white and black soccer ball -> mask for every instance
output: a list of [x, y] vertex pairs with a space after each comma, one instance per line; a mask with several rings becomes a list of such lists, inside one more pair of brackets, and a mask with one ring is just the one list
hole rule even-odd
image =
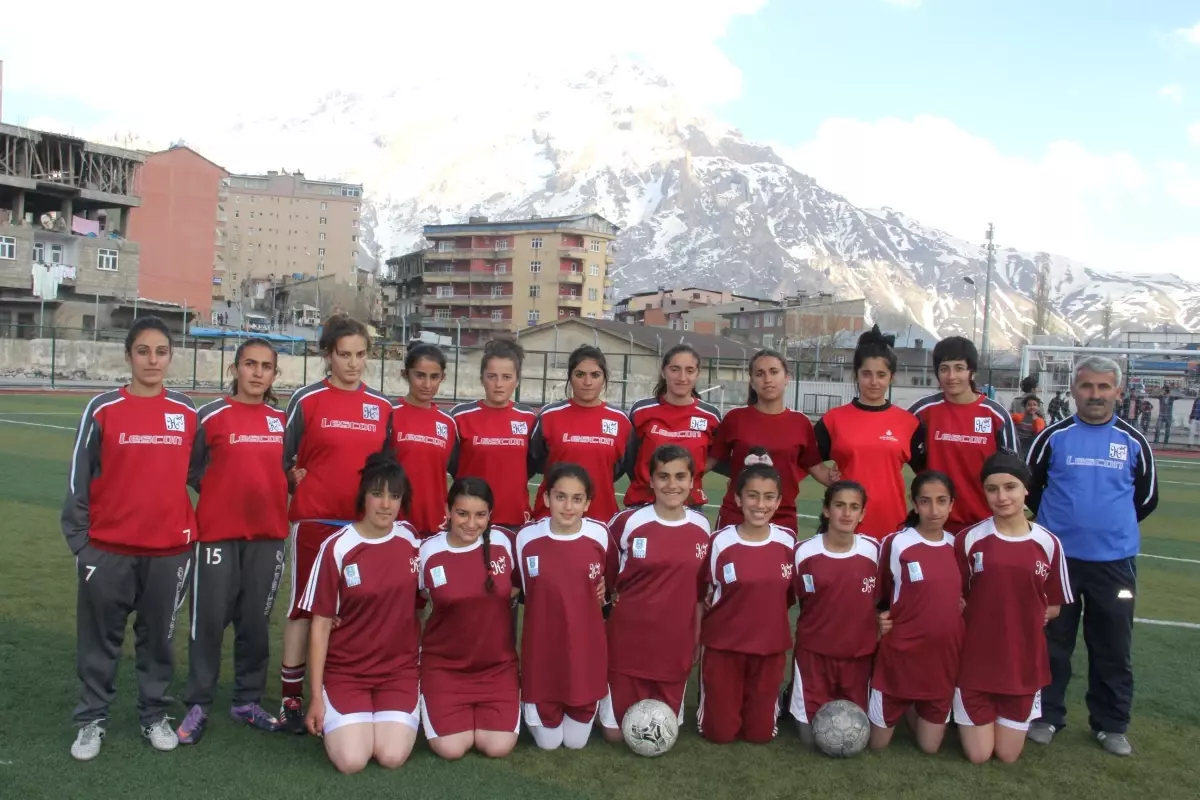
[[859, 706], [847, 700], [838, 699], [827, 703], [820, 708], [813, 719], [813, 733], [816, 746], [824, 753], [832, 757], [845, 758], [856, 756], [866, 748], [870, 734], [870, 723], [867, 715]]
[[625, 741], [632, 751], [639, 755], [647, 757], [656, 757], [668, 752], [678, 740], [679, 726], [677, 715], [668, 705], [660, 701], [648, 699], [637, 702], [627, 710], [622, 720], [621, 729]]

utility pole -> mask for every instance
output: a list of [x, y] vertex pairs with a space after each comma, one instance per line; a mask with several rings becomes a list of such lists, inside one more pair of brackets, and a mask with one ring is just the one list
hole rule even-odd
[[990, 364], [989, 352], [990, 344], [990, 307], [995, 248], [994, 241], [994, 225], [990, 223], [986, 234], [987, 242], [987, 265], [984, 303], [981, 357]]

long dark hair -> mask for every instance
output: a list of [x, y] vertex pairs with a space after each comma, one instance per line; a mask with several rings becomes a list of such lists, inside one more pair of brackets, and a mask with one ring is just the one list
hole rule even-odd
[[691, 453], [686, 448], [672, 444], [664, 444], [656, 448], [650, 457], [648, 470], [651, 477], [658, 466], [677, 460], [685, 462], [691, 475], [695, 475], [695, 462]]
[[326, 370], [326, 375], [332, 374], [328, 360], [333, 354], [339, 341], [348, 336], [361, 336], [369, 348], [370, 344], [370, 337], [366, 326], [361, 322], [345, 314], [335, 314], [328, 318], [323, 325], [322, 332], [318, 342], [319, 351], [327, 359]]
[[[238, 381], [236, 375], [237, 366], [243, 357], [245, 349], [250, 346], [260, 346], [269, 349], [273, 356], [273, 367], [277, 373], [278, 365], [278, 354], [274, 347], [266, 340], [260, 337], [252, 337], [241, 342], [235, 352], [234, 362], [231, 368], [234, 373], [229, 389], [229, 396], [235, 396], [238, 392]], [[271, 386], [264, 393], [264, 400], [271, 405], [278, 405], [278, 398]]]
[[962, 336], [952, 336], [941, 340], [934, 347], [932, 357], [935, 374], [943, 361], [965, 361], [971, 375], [969, 382], [972, 392], [979, 393], [974, 377], [979, 365], [979, 353], [974, 343]]
[[756, 352], [751, 358], [748, 367], [748, 371], [750, 375], [750, 380], [746, 405], [753, 406], [757, 404], [758, 400], [758, 396], [756, 391], [753, 387], [753, 375], [754, 367], [757, 361], [763, 358], [774, 358], [778, 360], [782, 366], [785, 374], [790, 377], [790, 370], [786, 360], [783, 355], [774, 349], [765, 348]]
[[386, 488], [392, 495], [400, 498], [402, 508], [407, 508], [409, 492], [409, 483], [402, 467], [390, 452], [377, 452], [368, 456], [364, 466], [360, 472], [360, 482], [356, 498], [356, 511], [360, 518], [365, 512], [365, 498], [371, 492]]
[[436, 345], [429, 343], [421, 342], [408, 348], [404, 360], [404, 372], [406, 373], [414, 367], [423, 358], [437, 363], [444, 374], [446, 370], [447, 362], [444, 352]]
[[910, 484], [910, 497], [913, 507], [904, 521], [904, 527], [914, 527], [920, 523], [920, 517], [916, 507], [918, 495], [925, 486], [932, 483], [940, 483], [945, 487], [952, 502], [956, 499], [954, 483], [947, 474], [934, 470], [925, 470], [915, 475]]
[[520, 379], [524, 356], [524, 349], [518, 342], [512, 339], [502, 338], [489, 341], [485, 346], [480, 367], [480, 379], [482, 380], [490, 362], [495, 359], [507, 359], [512, 361], [516, 370], [518, 383]]
[[[653, 397], [658, 398], [666, 394], [667, 388], [666, 380], [662, 373], [669, 365], [675, 356], [682, 354], [689, 354], [696, 359], [698, 369], [701, 360], [698, 352], [690, 345], [683, 342], [672, 347], [664, 354], [660, 367], [660, 377], [653, 390]], [[693, 385], [692, 396], [699, 399], [700, 395]]]
[[609, 372], [606, 358], [603, 352], [597, 347], [590, 345], [581, 345], [573, 350], [569, 356], [567, 370], [568, 377], [566, 391], [568, 397], [572, 396], [571, 388], [571, 377], [576, 368], [583, 362], [587, 360], [592, 360], [596, 362], [603, 375], [605, 390], [607, 390], [609, 378]]
[[550, 467], [545, 476], [545, 485], [547, 489], [547, 496], [559, 481], [565, 478], [573, 478], [579, 480], [585, 490], [585, 495], [588, 500], [593, 499], [593, 483], [590, 475], [582, 466], [568, 462], [559, 462]]
[[486, 503], [489, 514], [488, 524], [483, 533], [483, 545], [481, 549], [483, 555], [485, 574], [485, 589], [489, 594], [494, 593], [494, 581], [491, 569], [490, 548], [491, 521], [490, 517], [494, 504], [494, 497], [489, 485], [482, 479], [474, 477], [463, 477], [455, 480], [449, 490], [447, 498], [447, 506], [451, 511], [456, 500], [461, 497], [476, 498], [482, 500]]
[[752, 456], [756, 459], [764, 459], [766, 460], [744, 465], [739, 474], [735, 488], [736, 495], [740, 495], [750, 480], [755, 479], [771, 480], [775, 483], [778, 491], [782, 491], [782, 484], [781, 475], [771, 462], [768, 451], [762, 447], [751, 447], [747, 456]]
[[857, 342], [853, 357], [853, 368], [856, 376], [867, 358], [881, 358], [887, 363], [889, 372], [893, 375], [897, 372], [898, 362], [894, 349], [895, 336], [882, 334], [878, 325], [874, 325], [872, 329], [861, 334]]
[[832, 483], [826, 488], [822, 503], [822, 510], [817, 531], [822, 534], [828, 532], [830, 521], [827, 510], [838, 493], [842, 491], [854, 491], [859, 493], [862, 500], [863, 510], [865, 510], [867, 503], [867, 493], [864, 486], [858, 482], [847, 480], [840, 480]]
[[132, 355], [132, 349], [137, 339], [143, 332], [150, 330], [161, 332], [167, 339], [169, 351], [173, 353], [173, 345], [169, 328], [165, 322], [157, 316], [150, 315], [138, 318], [131, 326], [124, 341], [126, 355]]

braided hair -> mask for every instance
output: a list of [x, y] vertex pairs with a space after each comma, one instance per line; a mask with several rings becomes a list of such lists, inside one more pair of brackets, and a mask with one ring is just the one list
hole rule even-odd
[[482, 535], [483, 543], [481, 549], [484, 563], [485, 575], [485, 590], [490, 594], [494, 593], [495, 588], [491, 565], [490, 552], [491, 521], [490, 517], [494, 504], [494, 496], [487, 482], [482, 479], [474, 477], [457, 478], [450, 487], [447, 499], [447, 505], [451, 510], [459, 497], [477, 498], [483, 501], [487, 506], [489, 514], [489, 519]]

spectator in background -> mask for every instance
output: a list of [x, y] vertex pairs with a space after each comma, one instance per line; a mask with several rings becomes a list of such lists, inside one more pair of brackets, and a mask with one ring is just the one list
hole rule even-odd
[[1149, 400], [1135, 401], [1135, 403], [1137, 410], [1135, 416], [1138, 425], [1144, 434], [1149, 434], [1152, 420], [1153, 406]]
[[1046, 421], [1040, 414], [1040, 398], [1033, 394], [1026, 396], [1023, 410], [1013, 414], [1012, 418], [1017, 430], [1017, 436], [1022, 456], [1027, 454], [1034, 439], [1046, 426]]
[[1019, 384], [1020, 392], [1014, 399], [1011, 404], [1010, 409], [1011, 414], [1017, 414], [1025, 411], [1025, 402], [1028, 396], [1036, 392], [1038, 385], [1038, 378], [1032, 374], [1022, 379]]
[[1173, 422], [1173, 407], [1175, 399], [1169, 386], [1164, 385], [1158, 398], [1159, 402], [1159, 415], [1154, 434], [1154, 442], [1158, 444], [1161, 431], [1164, 444], [1169, 444], [1170, 435]]
[[1193, 402], [1189, 417], [1189, 435], [1188, 440], [1189, 446], [1194, 446], [1197, 434], [1200, 430], [1200, 397], [1197, 397]]
[[1069, 401], [1063, 398], [1061, 391], [1056, 391], [1054, 396], [1050, 401], [1048, 405], [1049, 422], [1053, 423], [1070, 416], [1070, 408]]

